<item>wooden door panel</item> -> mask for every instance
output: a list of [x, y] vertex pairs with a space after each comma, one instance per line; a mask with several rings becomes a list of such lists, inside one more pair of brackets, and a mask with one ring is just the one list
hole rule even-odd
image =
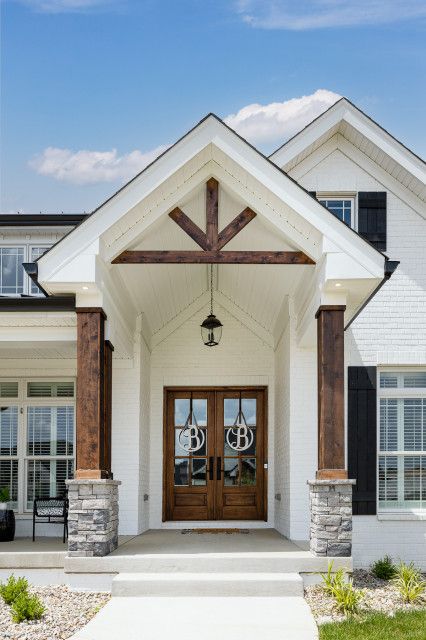
[[[164, 520], [253, 520], [266, 519], [265, 500], [265, 483], [266, 390], [257, 388], [231, 389], [210, 389], [187, 389], [165, 390], [164, 459], [164, 478], [163, 513]], [[185, 431], [185, 423], [190, 406], [190, 397], [198, 423], [198, 429]], [[186, 451], [189, 442], [196, 450]], [[236, 416], [240, 414], [240, 422], [235, 424]]]

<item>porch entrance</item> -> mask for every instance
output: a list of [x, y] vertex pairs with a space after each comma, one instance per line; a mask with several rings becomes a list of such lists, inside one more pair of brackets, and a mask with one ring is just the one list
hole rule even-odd
[[165, 389], [163, 520], [266, 520], [266, 416], [267, 392], [265, 388], [171, 388]]

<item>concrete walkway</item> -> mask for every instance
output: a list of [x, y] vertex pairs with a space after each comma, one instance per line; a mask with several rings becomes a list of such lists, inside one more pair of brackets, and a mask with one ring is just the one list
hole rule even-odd
[[161, 640], [178, 637], [187, 640], [218, 640], [218, 638], [229, 638], [251, 640], [318, 640], [317, 628], [307, 603], [300, 597], [117, 597], [110, 600], [91, 622], [79, 632], [72, 636], [71, 640]]

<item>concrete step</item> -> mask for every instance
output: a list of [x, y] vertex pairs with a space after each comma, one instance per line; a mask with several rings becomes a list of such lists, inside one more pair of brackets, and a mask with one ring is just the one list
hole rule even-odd
[[213, 596], [292, 597], [303, 596], [303, 581], [300, 575], [296, 573], [261, 573], [256, 573], [120, 573], [112, 579], [112, 596], [125, 597], [137, 597], [141, 596], [160, 597], [204, 597]]
[[[70, 574], [87, 573], [105, 573], [109, 574], [120, 573], [210, 573], [314, 573], [327, 571], [329, 558], [321, 557], [315, 557], [308, 551], [301, 550], [287, 553], [273, 552], [181, 554], [166, 554], [110, 555], [102, 558], [92, 557], [83, 558], [75, 557], [66, 557], [65, 562], [65, 571]], [[350, 572], [352, 568], [352, 558], [334, 558], [334, 570], [343, 567]]]

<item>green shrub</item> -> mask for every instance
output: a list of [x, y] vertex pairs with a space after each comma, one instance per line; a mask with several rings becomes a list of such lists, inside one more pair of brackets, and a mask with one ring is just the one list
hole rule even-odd
[[10, 492], [9, 487], [4, 487], [0, 489], [0, 502], [9, 502], [10, 498]]
[[39, 620], [45, 611], [45, 607], [37, 596], [24, 591], [15, 599], [12, 605], [12, 618], [15, 623], [20, 623], [25, 620]]
[[6, 583], [0, 583], [0, 595], [3, 599], [6, 604], [11, 605], [20, 594], [24, 592], [26, 593], [28, 588], [28, 583], [26, 579], [21, 577], [16, 579], [12, 574]]
[[400, 562], [396, 569], [396, 574], [392, 581], [393, 583], [400, 593], [404, 601], [408, 603], [415, 603], [424, 598], [426, 594], [426, 582], [422, 578], [420, 571], [415, 567], [413, 563], [407, 564]]
[[395, 577], [397, 569], [390, 556], [387, 555], [383, 558], [378, 560], [371, 565], [371, 573], [376, 577], [383, 580], [389, 580]]
[[334, 586], [332, 595], [336, 603], [336, 606], [339, 611], [347, 615], [354, 615], [359, 612], [360, 604], [364, 596], [364, 591], [354, 588], [352, 578], [347, 582], [343, 582]]
[[337, 571], [333, 573], [333, 562], [329, 562], [327, 573], [321, 575], [323, 582], [323, 589], [328, 595], [333, 596], [333, 592], [335, 587], [339, 586], [344, 583], [345, 573], [343, 568], [338, 569]]

